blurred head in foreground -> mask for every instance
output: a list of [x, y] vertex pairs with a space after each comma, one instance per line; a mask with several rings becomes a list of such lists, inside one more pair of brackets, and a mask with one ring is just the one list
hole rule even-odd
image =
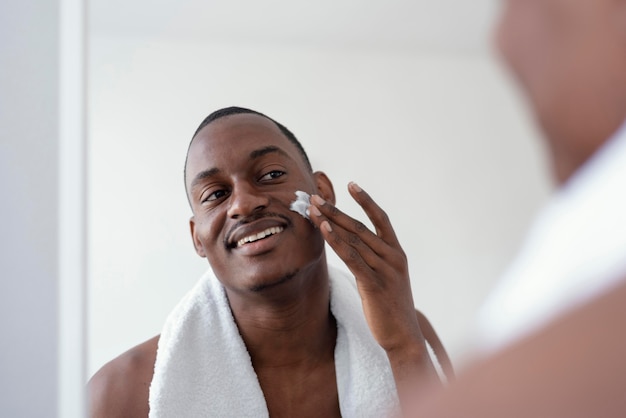
[[495, 35], [498, 50], [525, 92], [546, 139], [552, 157], [554, 174], [559, 182], [565, 182], [622, 124], [626, 115], [626, 2], [618, 0], [508, 0], [503, 2], [503, 12]]

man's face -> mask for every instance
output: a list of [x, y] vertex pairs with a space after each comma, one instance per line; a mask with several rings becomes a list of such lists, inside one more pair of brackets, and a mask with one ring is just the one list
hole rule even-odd
[[557, 176], [562, 180], [582, 161], [591, 155], [598, 145], [597, 141], [606, 139], [612, 132], [603, 132], [602, 112], [598, 111], [598, 104], [606, 101], [616, 50], [616, 29], [619, 25], [614, 5], [620, 1], [606, 0], [504, 0], [504, 9], [496, 35], [499, 49], [514, 74], [526, 92], [541, 127], [546, 135], [551, 149]]
[[272, 121], [255, 114], [239, 114], [221, 118], [209, 124], [198, 133], [190, 147], [187, 166], [187, 186], [194, 216], [191, 221], [192, 234], [197, 253], [207, 258], [214, 272], [226, 287], [240, 291], [260, 289], [280, 283], [319, 260], [323, 255], [324, 242], [320, 234], [309, 221], [289, 209], [298, 189], [312, 194], [318, 191], [319, 173], [312, 174], [294, 144], [290, 142]]

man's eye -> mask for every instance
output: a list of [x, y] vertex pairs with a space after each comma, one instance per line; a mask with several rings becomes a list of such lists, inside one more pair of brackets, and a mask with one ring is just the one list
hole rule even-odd
[[285, 172], [277, 170], [274, 170], [262, 176], [260, 180], [262, 181], [275, 179], [280, 177], [284, 175], [286, 173]]
[[203, 197], [202, 202], [214, 201], [226, 196], [228, 194], [226, 190], [218, 190], [213, 192], [204, 198]]

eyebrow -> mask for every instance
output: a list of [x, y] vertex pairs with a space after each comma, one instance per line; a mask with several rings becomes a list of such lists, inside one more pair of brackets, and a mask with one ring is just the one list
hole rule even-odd
[[252, 151], [250, 154], [250, 159], [256, 159], [266, 155], [270, 153], [277, 153], [283, 156], [288, 157], [290, 156], [284, 151], [280, 148], [275, 146], [266, 146], [266, 147], [256, 150]]
[[190, 188], [191, 189], [193, 189], [197, 184], [206, 179], [212, 177], [216, 175], [220, 172], [220, 169], [216, 168], [213, 168], [202, 171], [196, 175], [191, 183]]
[[[288, 158], [289, 156], [285, 151], [278, 147], [274, 146], [267, 146], [250, 152], [249, 157], [252, 160], [260, 158], [268, 154], [273, 153], [277, 153]], [[214, 176], [220, 173], [221, 170], [218, 168], [213, 168], [202, 171], [196, 175], [190, 185], [190, 189], [192, 189], [199, 183], [206, 179]]]

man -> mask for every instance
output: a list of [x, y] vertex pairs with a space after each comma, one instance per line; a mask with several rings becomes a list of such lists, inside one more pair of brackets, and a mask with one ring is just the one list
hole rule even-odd
[[[350, 193], [363, 208], [376, 229], [376, 234], [335, 208], [334, 186], [323, 172], [314, 172], [301, 145], [287, 128], [264, 115], [244, 108], [228, 108], [212, 113], [198, 128], [189, 147], [185, 169], [185, 184], [193, 215], [189, 223], [196, 253], [207, 258], [212, 268], [169, 317], [161, 336], [149, 340], [107, 364], [89, 381], [91, 415], [95, 417], [136, 416], [209, 416], [377, 416], [392, 412], [418, 377], [430, 381], [439, 381], [426, 347], [426, 339], [450, 376], [449, 359], [427, 320], [414, 310], [406, 257], [385, 214], [368, 195], [355, 184], [349, 186]], [[330, 244], [354, 275], [356, 286], [327, 267], [324, 240]], [[307, 217], [289, 209], [297, 190], [312, 195]]]
[[626, 132], [626, 0], [508, 0], [497, 33], [498, 47], [526, 93], [545, 136], [559, 188], [533, 227], [523, 251], [488, 301], [480, 317], [480, 340], [488, 356], [472, 366], [446, 391], [431, 390], [417, 401], [411, 415], [422, 417], [626, 417], [626, 327]]

